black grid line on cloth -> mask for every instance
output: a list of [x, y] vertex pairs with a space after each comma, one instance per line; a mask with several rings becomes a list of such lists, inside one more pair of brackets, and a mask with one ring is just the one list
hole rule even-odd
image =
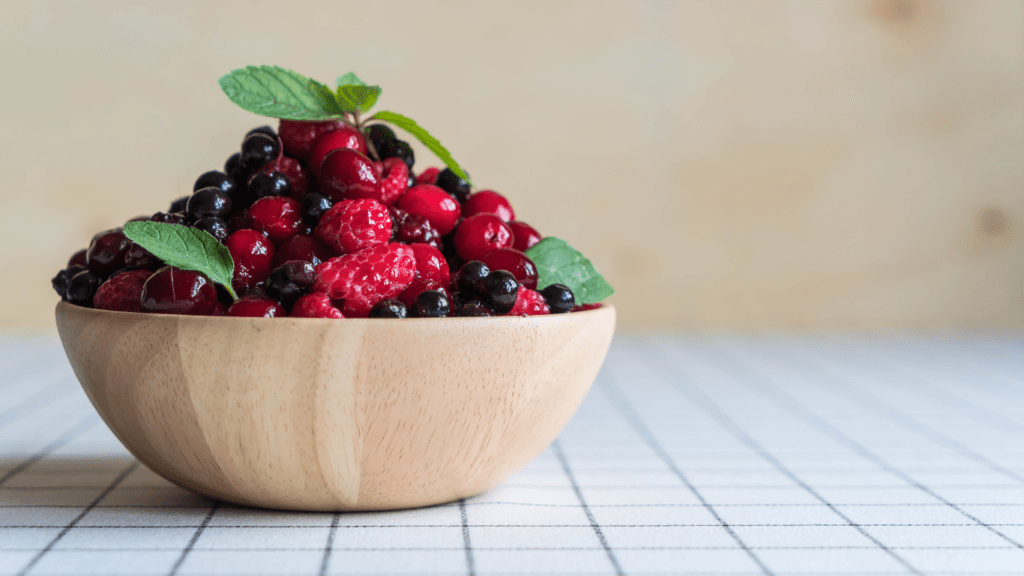
[[465, 499], [459, 499], [459, 507], [463, 541], [463, 548], [465, 553], [467, 568], [467, 574], [470, 576], [475, 576], [476, 574], [472, 545], [470, 537], [469, 525]]
[[[75, 526], [76, 531], [92, 529], [98, 530], [119, 529], [175, 529], [197, 527], [197, 524], [137, 525], [118, 525]], [[698, 523], [690, 524], [648, 524], [636, 523], [626, 524], [602, 523], [601, 528], [688, 528], [721, 527], [721, 523], [705, 524]], [[591, 524], [470, 524], [466, 525], [471, 528], [592, 528]], [[737, 522], [728, 524], [733, 527], [850, 527], [845, 523], [741, 523]], [[961, 523], [860, 523], [861, 526], [872, 527], [977, 527], [977, 523], [969, 522]], [[414, 524], [382, 524], [345, 525], [346, 528], [388, 529], [393, 528], [460, 528], [461, 524]], [[311, 525], [287, 525], [277, 524], [270, 526], [263, 524], [218, 524], [216, 528], [286, 528], [309, 529]], [[8, 529], [48, 529], [61, 528], [65, 525], [28, 524], [0, 526], [0, 531]], [[1023, 523], [992, 523], [991, 526], [1024, 527]], [[314, 550], [324, 550], [320, 547]]]
[[623, 418], [641, 438], [669, 468], [700, 502], [700, 506], [707, 510], [718, 522], [718, 523], [738, 545], [764, 573], [769, 575], [774, 574], [767, 566], [751, 549], [746, 543], [720, 515], [693, 484], [653, 435], [627, 398], [622, 394], [613, 376], [602, 371], [598, 377], [596, 385], [599, 390], [607, 396]]
[[318, 575], [323, 576], [326, 574], [331, 556], [334, 548], [334, 542], [340, 521], [341, 513], [337, 512], [333, 514], [330, 528], [326, 542], [323, 551], [323, 555]]
[[804, 365], [817, 373], [821, 376], [834, 382], [841, 382], [844, 386], [833, 386], [832, 388], [851, 400], [865, 406], [872, 405], [877, 413], [913, 432], [964, 457], [972, 460], [1019, 482], [1024, 484], [1024, 476], [994, 461], [914, 418], [874, 395], [848, 378], [821, 364], [817, 359], [808, 357], [806, 353], [795, 350], [805, 361]]
[[188, 556], [194, 548], [196, 543], [199, 539], [206, 528], [221, 505], [221, 501], [217, 501], [211, 506], [209, 511], [195, 532], [177, 560], [168, 573], [168, 576], [175, 576], [178, 572]]
[[656, 347], [648, 347], [659, 361], [654, 364], [664, 374], [668, 383], [697, 406], [737, 439], [775, 467], [780, 472], [823, 504], [899, 563], [915, 574], [923, 573], [839, 510], [818, 492], [791, 471], [780, 461], [751, 436], [711, 398], [696, 384], [691, 380]]
[[0, 488], [5, 483], [51, 453], [67, 444], [99, 422], [99, 417], [94, 414], [89, 414], [53, 441], [45, 446], [37, 452], [33, 454], [3, 475], [0, 479]]
[[600, 526], [586, 502], [578, 485], [562, 449], [560, 440], [556, 439], [551, 446], [552, 449], [562, 466], [564, 472], [568, 478], [578, 500], [580, 506], [584, 512], [615, 571], [618, 576], [623, 576], [624, 573], [620, 564], [613, 551], [609, 546], [606, 538], [602, 531]]
[[139, 466], [139, 462], [135, 461], [126, 468], [78, 515], [70, 522], [35, 556], [18, 572], [18, 576], [25, 576], [30, 569], [34, 566], [65, 536], [104, 498], [109, 494], [132, 472]]
[[[773, 382], [770, 378], [758, 372], [750, 363], [738, 358], [734, 354], [720, 348], [715, 351], [725, 359], [733, 372], [735, 381], [808, 423], [817, 429], [849, 448], [862, 457], [874, 463], [884, 470], [904, 480], [907, 484], [916, 488], [933, 498], [947, 505], [960, 514], [988, 530], [1015, 547], [1024, 549], [1022, 544], [973, 515], [903, 472], [813, 412], [796, 398]], [[771, 395], [765, 392], [766, 387], [771, 389]], [[751, 382], [757, 382], [759, 386], [753, 386]]]
[[[432, 546], [428, 547], [338, 547], [334, 549], [340, 552], [360, 552], [364, 551], [379, 552], [430, 552], [434, 551], [459, 552], [464, 550], [463, 546]], [[822, 545], [786, 546], [759, 545], [749, 547], [753, 550], [878, 550], [875, 545]], [[690, 551], [707, 550], [736, 551], [734, 546], [708, 545], [710, 546], [617, 546], [612, 550], [621, 551]], [[321, 552], [323, 547], [292, 547], [255, 546], [251, 547], [226, 547], [208, 548], [196, 547], [192, 551], [211, 552], [286, 551]], [[535, 546], [513, 547], [490, 547], [473, 548], [480, 551], [604, 551], [604, 547], [596, 546], [551, 547]], [[1010, 546], [967, 545], [963, 546], [920, 546], [906, 545], [890, 547], [899, 550], [965, 551], [970, 550], [1012, 550]], [[61, 552], [125, 552], [178, 551], [176, 547], [135, 547], [116, 548], [62, 547]], [[39, 548], [8, 548], [4, 551], [35, 551]]]

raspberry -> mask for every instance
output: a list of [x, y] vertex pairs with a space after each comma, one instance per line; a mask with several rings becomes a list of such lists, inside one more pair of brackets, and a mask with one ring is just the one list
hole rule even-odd
[[278, 132], [283, 143], [285, 153], [303, 161], [308, 161], [314, 143], [322, 134], [342, 128], [346, 126], [341, 120], [333, 120], [321, 122], [314, 122], [281, 120]]
[[292, 317], [315, 318], [345, 318], [342, 313], [332, 302], [328, 295], [320, 292], [314, 292], [301, 297], [295, 302], [290, 315]]
[[418, 278], [412, 282], [409, 286], [398, 295], [397, 299], [411, 309], [413, 308], [419, 295], [425, 291], [431, 290], [442, 292], [450, 299], [450, 295], [446, 288], [439, 283], [431, 279]]
[[358, 200], [344, 200], [335, 204], [321, 216], [320, 221], [314, 234], [341, 254], [352, 253], [373, 246], [387, 243], [392, 233], [392, 222], [387, 208], [375, 200], [360, 199]]
[[148, 270], [135, 270], [118, 274], [100, 286], [93, 298], [94, 307], [98, 309], [131, 312], [142, 312], [140, 300], [144, 283], [153, 273]]
[[324, 292], [333, 299], [345, 299], [342, 309], [346, 317], [366, 317], [373, 306], [382, 299], [396, 297], [414, 280], [416, 268], [414, 252], [410, 247], [400, 244], [393, 243], [373, 247], [331, 259], [316, 267], [318, 278], [312, 289], [317, 292]]
[[229, 306], [225, 313], [226, 316], [241, 317], [263, 317], [267, 318], [278, 317], [283, 317], [287, 315], [285, 309], [275, 301], [264, 296], [246, 296], [236, 301]]
[[409, 170], [405, 163], [396, 158], [388, 158], [379, 163], [381, 165], [380, 192], [381, 202], [388, 206], [392, 206], [408, 188]]
[[483, 190], [469, 196], [462, 206], [462, 218], [468, 218], [476, 214], [492, 214], [498, 217], [505, 222], [510, 222], [515, 220], [514, 212], [510, 204], [506, 198], [499, 193], [489, 190]]
[[301, 199], [307, 194], [309, 185], [309, 179], [299, 161], [294, 158], [287, 156], [282, 157], [269, 163], [257, 171], [263, 173], [269, 173], [275, 171], [285, 175], [290, 185], [290, 193], [293, 198]]
[[306, 261], [316, 265], [336, 255], [331, 248], [320, 240], [312, 236], [300, 234], [285, 241], [276, 251], [274, 259], [274, 268], [288, 261], [295, 260]]
[[512, 221], [507, 223], [512, 230], [514, 241], [513, 248], [524, 252], [541, 241], [542, 236], [530, 225], [520, 221]]
[[409, 189], [399, 199], [396, 206], [411, 214], [424, 216], [442, 236], [446, 235], [455, 228], [460, 216], [461, 209], [459, 203], [441, 188], [431, 185], [421, 184]]
[[467, 261], [477, 260], [492, 251], [501, 248], [510, 248], [513, 244], [513, 236], [510, 227], [497, 216], [493, 214], [481, 213], [469, 217], [463, 220], [455, 231], [454, 240], [455, 249], [460, 257]]
[[232, 285], [235, 290], [244, 294], [266, 279], [271, 272], [275, 254], [274, 246], [269, 240], [257, 231], [250, 229], [242, 229], [230, 235], [225, 242], [235, 264]]
[[249, 212], [252, 228], [266, 234], [277, 246], [297, 234], [302, 223], [301, 208], [300, 202], [292, 198], [280, 196], [269, 196], [260, 199], [250, 207]]
[[524, 286], [518, 292], [514, 306], [508, 315], [513, 316], [523, 316], [542, 315], [550, 313], [550, 309], [541, 294]]
[[416, 261], [417, 277], [435, 281], [444, 286], [448, 286], [450, 282], [450, 272], [449, 267], [444, 257], [438, 249], [428, 244], [420, 243], [414, 243], [409, 246], [413, 250]]
[[436, 183], [437, 177], [441, 170], [439, 167], [431, 167], [426, 169], [416, 177], [416, 184], [430, 184], [432, 185]]
[[534, 262], [522, 252], [511, 248], [498, 248], [477, 259], [485, 264], [492, 270], [506, 270], [512, 273], [518, 282], [527, 288], [536, 289], [538, 277], [538, 273]]

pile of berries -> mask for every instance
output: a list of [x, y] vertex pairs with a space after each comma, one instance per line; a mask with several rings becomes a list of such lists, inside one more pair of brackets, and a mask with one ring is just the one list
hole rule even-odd
[[190, 227], [208, 232], [228, 248], [234, 263], [232, 287], [239, 300], [200, 272], [171, 267], [127, 237], [121, 228], [100, 232], [51, 281], [60, 298], [77, 305], [119, 311], [262, 317], [381, 318], [562, 314], [599, 305], [578, 306], [569, 287], [555, 283], [537, 292], [537, 268], [524, 251], [542, 240], [538, 231], [516, 218], [511, 205], [501, 194], [490, 190], [477, 191], [450, 169], [429, 168], [414, 174], [414, 150], [385, 124], [373, 124], [361, 130], [341, 121], [311, 122], [281, 120], [278, 133], [267, 125], [247, 132], [239, 151], [227, 159], [223, 171], [204, 172], [195, 182], [192, 195], [175, 200], [166, 212], [135, 218]]

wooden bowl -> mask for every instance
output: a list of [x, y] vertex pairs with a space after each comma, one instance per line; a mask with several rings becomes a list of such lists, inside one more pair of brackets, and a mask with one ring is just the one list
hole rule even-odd
[[474, 495], [489, 489], [529, 462], [551, 443], [575, 411], [596, 376], [611, 341], [616, 315], [613, 306], [571, 314], [513, 318], [385, 319], [278, 319], [180, 316], [102, 311], [60, 303], [56, 307], [57, 328], [74, 372], [99, 414], [118, 438], [139, 460], [175, 484], [211, 497], [245, 505], [284, 509], [327, 511], [381, 510], [432, 505]]

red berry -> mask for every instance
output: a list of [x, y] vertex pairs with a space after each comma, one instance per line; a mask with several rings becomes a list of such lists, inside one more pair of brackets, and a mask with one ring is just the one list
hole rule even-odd
[[301, 205], [299, 201], [289, 197], [279, 196], [268, 196], [256, 201], [249, 209], [249, 217], [252, 228], [265, 234], [275, 245], [280, 244], [299, 233], [302, 222]]
[[407, 165], [401, 160], [397, 158], [389, 158], [380, 163], [381, 167], [380, 172], [381, 176], [380, 181], [380, 201], [387, 206], [393, 205], [398, 199], [408, 188], [408, 182], [409, 170]]
[[513, 236], [510, 227], [496, 215], [481, 213], [469, 217], [463, 220], [455, 231], [454, 242], [455, 249], [460, 257], [467, 261], [478, 260], [487, 253], [500, 248], [511, 248], [513, 244]]
[[302, 165], [294, 158], [286, 156], [282, 157], [269, 163], [263, 167], [259, 169], [259, 172], [268, 173], [275, 171], [285, 175], [290, 185], [290, 196], [299, 200], [307, 194], [309, 185], [309, 180]]
[[396, 243], [380, 245], [331, 259], [316, 267], [318, 278], [313, 287], [313, 291], [324, 292], [333, 299], [344, 299], [342, 310], [346, 317], [366, 317], [373, 305], [383, 299], [396, 297], [414, 280], [416, 268], [414, 252], [410, 247]]
[[571, 311], [575, 312], [585, 311], [597, 309], [602, 307], [602, 303], [592, 303], [588, 304], [582, 304], [575, 306]]
[[268, 318], [277, 317], [283, 317], [287, 315], [286, 310], [279, 304], [275, 301], [265, 296], [246, 296], [232, 303], [227, 309], [225, 315], [237, 317], [264, 317]]
[[387, 208], [377, 201], [368, 199], [358, 200], [342, 200], [323, 213], [315, 230], [315, 235], [341, 254], [352, 253], [375, 245], [386, 244], [392, 235], [392, 221]]
[[526, 316], [550, 314], [550, 309], [540, 293], [528, 288], [521, 287], [517, 294], [515, 303], [512, 309], [508, 314], [510, 316]]
[[329, 197], [334, 203], [346, 199], [356, 199], [365, 198], [379, 200], [381, 195], [379, 175], [371, 160], [365, 156], [350, 149], [343, 148], [329, 152], [320, 166], [319, 179], [320, 193]]
[[512, 221], [507, 223], [512, 230], [514, 241], [513, 248], [523, 252], [541, 241], [542, 236], [530, 225], [520, 221]]
[[439, 173], [440, 173], [441, 169], [437, 167], [431, 167], [426, 169], [416, 177], [416, 184], [435, 184]]
[[144, 283], [140, 297], [141, 307], [144, 311], [166, 314], [199, 315], [211, 315], [216, 309], [219, 302], [215, 286], [206, 276], [198, 272], [166, 266], [152, 274]]
[[460, 204], [442, 189], [433, 185], [423, 184], [412, 187], [401, 196], [396, 205], [410, 214], [424, 216], [442, 236], [446, 235], [454, 229], [460, 216]]
[[331, 152], [338, 149], [350, 149], [362, 155], [368, 153], [363, 135], [353, 128], [346, 125], [333, 131], [325, 133], [318, 137], [311, 149], [308, 165], [314, 176], [318, 176], [324, 159]]
[[270, 240], [257, 231], [250, 229], [242, 229], [230, 235], [225, 242], [235, 264], [232, 285], [235, 290], [244, 294], [265, 280], [272, 270], [275, 253], [274, 247]]
[[505, 270], [511, 272], [519, 283], [530, 289], [536, 289], [538, 275], [536, 266], [529, 257], [520, 251], [510, 248], [499, 248], [477, 259], [487, 265], [490, 270]]
[[314, 143], [318, 137], [325, 133], [337, 130], [346, 126], [341, 120], [332, 120], [320, 122], [314, 122], [281, 120], [278, 133], [282, 141], [285, 153], [303, 161], [308, 161]]
[[96, 234], [91, 241], [86, 256], [86, 265], [91, 273], [102, 279], [108, 277], [113, 273], [125, 267], [125, 256], [132, 243], [124, 234], [122, 228], [116, 228]]
[[293, 306], [290, 317], [317, 318], [334, 318], [339, 319], [344, 317], [341, 311], [332, 302], [329, 296], [321, 292], [315, 292], [304, 295], [298, 298]]
[[426, 243], [440, 250], [442, 246], [442, 238], [440, 234], [425, 217], [417, 215], [411, 215], [397, 207], [388, 208], [392, 218], [394, 231], [393, 235], [394, 241], [408, 244], [419, 243]]
[[299, 260], [312, 263], [314, 266], [334, 256], [334, 251], [326, 244], [313, 236], [299, 234], [287, 240], [276, 250], [274, 261], [274, 268], [288, 261]]
[[79, 265], [87, 268], [87, 260], [86, 258], [87, 250], [83, 249], [75, 253], [69, 260], [67, 266]]
[[499, 193], [489, 190], [483, 190], [471, 195], [462, 205], [462, 218], [468, 218], [476, 214], [492, 214], [498, 217], [505, 222], [510, 222], [515, 219], [513, 210], [507, 199]]
[[428, 244], [420, 243], [410, 244], [414, 254], [416, 262], [417, 277], [435, 281], [444, 286], [448, 286], [450, 282], [450, 272], [449, 267], [442, 253], [435, 247]]
[[422, 278], [418, 278], [412, 282], [409, 286], [398, 295], [397, 299], [411, 309], [415, 306], [417, 297], [423, 292], [429, 290], [434, 290], [442, 292], [450, 299], [450, 295], [447, 289], [442, 285], [434, 280]]
[[100, 286], [93, 298], [93, 306], [98, 309], [131, 312], [142, 312], [141, 297], [143, 285], [154, 272], [147, 270], [135, 270], [118, 274]]

